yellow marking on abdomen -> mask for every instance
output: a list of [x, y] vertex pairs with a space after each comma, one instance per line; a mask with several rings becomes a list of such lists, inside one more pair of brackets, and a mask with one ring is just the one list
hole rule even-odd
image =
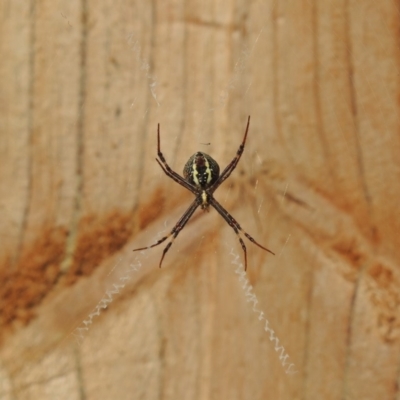
[[196, 157], [194, 157], [193, 162], [193, 167], [192, 165], [193, 173], [193, 180], [196, 186], [200, 186], [198, 178], [198, 173], [196, 161]]
[[212, 171], [211, 169], [208, 161], [206, 157], [205, 159], [204, 157], [206, 166], [207, 180], [207, 184], [209, 184], [212, 178]]
[[[206, 182], [208, 186], [212, 179], [212, 169], [210, 168], [210, 164], [206, 157], [203, 154], [202, 157], [203, 157], [205, 164], [206, 168], [207, 180]], [[198, 173], [196, 161], [196, 157], [195, 156], [193, 163], [192, 170], [193, 168], [193, 180], [195, 184], [195, 185], [200, 186], [200, 183], [198, 177], [199, 173]]]
[[202, 205], [204, 205], [208, 204], [208, 200], [207, 193], [204, 191], [203, 190], [201, 195], [202, 201]]

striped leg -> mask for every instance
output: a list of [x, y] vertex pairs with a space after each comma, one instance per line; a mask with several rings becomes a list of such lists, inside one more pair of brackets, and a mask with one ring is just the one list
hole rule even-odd
[[195, 200], [185, 212], [173, 228], [169, 234], [160, 239], [155, 243], [149, 246], [136, 249], [132, 251], [138, 251], [152, 248], [157, 246], [162, 243], [167, 239], [172, 236], [172, 239], [167, 245], [164, 249], [159, 265], [160, 268], [166, 253], [167, 253], [173, 242], [183, 228], [189, 220], [193, 214], [195, 210], [199, 207], [200, 203], [196, 198]]
[[276, 255], [272, 251], [258, 243], [254, 238], [241, 228], [239, 224], [232, 216], [227, 210], [225, 210], [223, 206], [219, 203], [214, 198], [210, 196], [210, 203], [231, 227], [235, 232], [238, 237], [240, 243], [244, 253], [245, 263], [245, 272], [247, 269], [247, 252], [245, 244], [240, 236], [239, 231], [241, 232], [253, 243], [264, 250], [274, 255]]
[[158, 149], [157, 154], [159, 158], [158, 160], [156, 157], [156, 160], [162, 169], [163, 169], [164, 173], [176, 182], [190, 191], [195, 194], [197, 194], [197, 191], [195, 187], [187, 181], [181, 176], [170, 168], [170, 167], [166, 161], [160, 148], [160, 124], [158, 124]]
[[244, 137], [242, 143], [239, 148], [235, 157], [234, 158], [227, 166], [221, 174], [218, 179], [214, 184], [212, 188], [212, 192], [213, 192], [229, 177], [232, 172], [236, 167], [243, 153], [248, 132], [249, 129], [250, 117], [249, 115]]

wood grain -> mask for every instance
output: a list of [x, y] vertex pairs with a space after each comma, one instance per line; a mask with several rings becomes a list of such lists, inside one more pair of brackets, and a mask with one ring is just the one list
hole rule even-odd
[[[0, 157], [0, 239], [0, 400], [18, 399], [341, 399], [399, 399], [400, 343], [400, 224], [399, 45], [400, 11], [394, 0], [372, 1], [189, 1], [141, 2], [133, 0], [14, 1], [0, 2]], [[246, 241], [249, 258], [247, 275], [242, 274], [242, 252], [235, 235], [215, 211], [195, 213], [166, 256], [163, 269], [157, 269], [163, 246], [137, 254], [131, 250], [155, 241], [171, 229], [190, 203], [191, 195], [166, 177], [155, 162], [157, 122], [161, 124], [161, 148], [171, 167], [180, 173], [189, 156], [198, 150], [208, 152], [223, 167], [232, 159], [242, 138], [248, 115], [252, 118], [244, 156], [230, 178], [215, 195], [249, 233], [276, 253], [274, 257]]]

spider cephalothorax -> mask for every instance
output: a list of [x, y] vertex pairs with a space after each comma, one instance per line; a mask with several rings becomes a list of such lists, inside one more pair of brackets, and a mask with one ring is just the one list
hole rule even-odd
[[247, 252], [246, 247], [239, 233], [241, 232], [253, 243], [259, 247], [273, 254], [273, 252], [259, 244], [255, 239], [242, 229], [238, 223], [213, 196], [214, 191], [228, 178], [237, 165], [244, 149], [249, 127], [250, 119], [249, 115], [244, 137], [235, 157], [219, 175], [219, 166], [213, 158], [202, 152], [198, 152], [191, 156], [185, 165], [184, 170], [184, 178], [170, 168], [165, 159], [160, 149], [160, 126], [158, 123], [158, 151], [156, 160], [166, 175], [193, 193], [196, 197], [190, 206], [173, 228], [169, 234], [160, 239], [152, 245], [132, 250], [134, 251], [143, 250], [157, 246], [172, 236], [172, 240], [167, 245], [164, 249], [159, 266], [160, 268], [165, 255], [171, 246], [174, 240], [189, 220], [197, 208], [200, 207], [204, 210], [208, 210], [210, 204], [219, 213], [234, 231], [238, 237], [245, 256], [245, 271], [247, 268]]

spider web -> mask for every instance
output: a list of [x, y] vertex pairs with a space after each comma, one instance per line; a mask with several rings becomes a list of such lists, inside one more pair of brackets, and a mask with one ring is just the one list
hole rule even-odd
[[[257, 46], [268, 41], [267, 26], [261, 26], [257, 31], [257, 36], [248, 46], [244, 45], [235, 60], [232, 76], [221, 90], [219, 98], [212, 104], [203, 106], [202, 116], [199, 125], [192, 134], [195, 142], [203, 146], [212, 153], [218, 142], [218, 137], [211, 136], [211, 121], [213, 116], [226, 107], [243, 85], [247, 85], [245, 96], [251, 96], [251, 86], [258, 82], [247, 82], [246, 77], [248, 73], [250, 61], [256, 62]], [[279, 330], [279, 318], [270, 321], [269, 314], [258, 307], [259, 301], [254, 291], [261, 288], [253, 288], [247, 277], [241, 269], [243, 264], [239, 261], [242, 257], [235, 235], [231, 233], [231, 242], [226, 247], [226, 255], [233, 257], [234, 272], [244, 293], [244, 301], [250, 304], [257, 320], [263, 322], [267, 340], [271, 342], [286, 373], [291, 374], [298, 372], [300, 368], [297, 363], [296, 357], [290, 356], [284, 346], [285, 338], [278, 339], [274, 329]], [[264, 164], [266, 158], [261, 150], [253, 150], [258, 147], [249, 143], [240, 162], [242, 168], [250, 172], [250, 177], [255, 177], [251, 194], [247, 200], [243, 200], [252, 211], [254, 224], [258, 228], [258, 232], [263, 232], [262, 224], [270, 218], [273, 206], [271, 198], [265, 196], [264, 191], [259, 189], [262, 184], [256, 177], [260, 169], [259, 165]], [[179, 150], [183, 136], [188, 134], [183, 128], [180, 136], [168, 136], [168, 140], [175, 142], [173, 152], [168, 154], [167, 159], [171, 166], [178, 171], [182, 162]], [[285, 268], [284, 257], [286, 252], [290, 251], [292, 233], [289, 229], [278, 248], [274, 249], [277, 254], [279, 269]], [[299, 195], [298, 186], [288, 178], [282, 182], [280, 202], [284, 205], [287, 195], [291, 197], [289, 201], [293, 201], [292, 195]], [[157, 101], [156, 79], [153, 80], [149, 88], [158, 108], [159, 119], [166, 113], [164, 103]], [[233, 190], [228, 180], [225, 190], [221, 194], [224, 206], [229, 203]], [[310, 287], [313, 281], [313, 270], [317, 262], [315, 258], [308, 267], [307, 273], [310, 278]], [[203, 236], [199, 246], [200, 253], [207, 240], [207, 236]], [[190, 266], [189, 258], [194, 255], [180, 252]], [[312, 351], [313, 343], [306, 343], [306, 352]], [[343, 154], [352, 157], [349, 148], [343, 148]], [[174, 243], [175, 251], [180, 251], [179, 240]], [[262, 10], [267, 14], [274, 11], [266, 7]], [[171, 217], [167, 231], [173, 226], [174, 221]], [[246, 243], [249, 253], [253, 252], [252, 246]], [[350, 57], [355, 57], [350, 48], [347, 48]], [[340, 126], [340, 134], [346, 130], [346, 126]], [[296, 269], [302, 270], [303, 266], [300, 262]], [[340, 125], [340, 117], [333, 115]], [[363, 77], [368, 84], [367, 72]], [[189, 234], [185, 231], [177, 238], [181, 239], [183, 234]], [[160, 253], [161, 249], [152, 251]], [[350, 109], [352, 104], [345, 105]], [[246, 224], [241, 225], [247, 230]], [[317, 85], [322, 88], [320, 81]], [[329, 111], [335, 113], [335, 109]], [[226, 162], [231, 158], [225, 158]], [[214, 212], [214, 217], [218, 217]], [[252, 230], [248, 229], [252, 235]], [[249, 263], [249, 268], [253, 267]]]
[[[117, 296], [125, 289], [128, 284], [132, 285], [137, 279], [137, 273], [144, 268], [148, 268], [148, 254], [152, 252], [159, 254], [168, 241], [157, 247], [142, 251], [140, 255], [128, 255], [118, 260], [110, 271], [110, 285], [94, 308], [87, 316], [75, 329], [72, 334], [80, 345], [83, 343], [92, 325], [101, 314], [103, 310], [107, 309]], [[251, 45], [243, 47], [234, 64], [233, 72], [225, 87], [221, 88], [220, 95], [214, 107], [207, 107], [200, 119], [200, 125], [195, 134], [195, 141], [201, 145], [214, 147], [214, 144], [206, 132], [212, 131], [207, 123], [212, 115], [226, 107], [230, 98], [235, 91], [242, 86], [242, 81], [251, 58], [260, 39], [266, 39], [262, 32], [265, 28], [261, 27]], [[270, 340], [274, 342], [274, 350], [279, 353], [279, 359], [287, 374], [291, 374], [297, 372], [293, 363], [288, 361], [289, 356], [272, 329], [263, 311], [256, 307], [258, 301], [245, 273], [238, 271], [244, 267], [239, 261], [240, 256], [234, 252], [234, 248], [229, 248], [228, 255], [234, 256], [232, 264], [237, 266], [234, 273], [238, 275], [238, 281], [245, 295], [246, 301], [253, 304], [252, 310], [256, 313], [259, 321], [263, 321], [265, 330]], [[142, 58], [140, 43], [132, 32], [127, 38], [127, 43], [142, 71], [152, 97], [158, 108], [157, 113], [163, 113], [163, 104], [159, 102], [157, 90], [158, 84], [157, 78], [150, 70], [150, 63]], [[249, 205], [253, 210], [253, 216], [259, 225], [261, 219], [260, 214], [264, 207], [268, 211], [271, 201], [257, 196], [258, 179], [254, 184], [254, 195]], [[175, 222], [176, 217], [164, 221], [164, 229], [158, 232], [149, 243], [154, 243], [163, 236], [170, 231]], [[254, 175], [253, 170], [257, 170], [253, 162], [249, 164], [249, 158], [245, 150], [240, 162], [245, 164], [244, 168], [250, 168], [250, 174]], [[225, 184], [227, 189], [223, 195], [223, 203], [226, 203], [232, 192], [229, 180]], [[289, 242], [290, 233], [280, 251], [279, 258]], [[181, 255], [179, 243], [181, 236], [174, 242], [174, 246]], [[248, 253], [251, 253], [253, 245], [247, 241]], [[262, 162], [261, 156], [256, 152], [256, 162]], [[232, 234], [232, 240], [237, 241], [236, 235]], [[245, 91], [246, 95], [252, 83], [250, 83]], [[174, 138], [178, 147], [179, 137]], [[172, 163], [168, 161], [175, 170], [173, 158]], [[163, 154], [171, 161], [170, 155]], [[135, 108], [135, 102], [131, 104], [131, 108]], [[218, 217], [215, 211], [213, 218]], [[225, 165], [220, 165], [221, 171]], [[143, 117], [148, 113], [147, 108]]]

